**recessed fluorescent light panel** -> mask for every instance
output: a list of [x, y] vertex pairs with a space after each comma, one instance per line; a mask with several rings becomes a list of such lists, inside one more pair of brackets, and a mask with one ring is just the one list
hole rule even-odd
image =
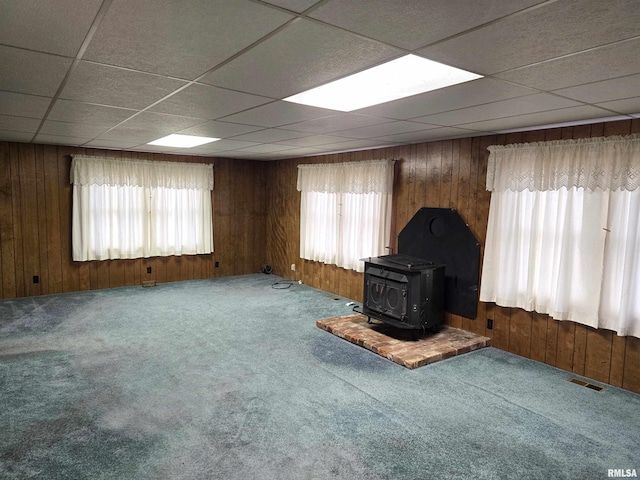
[[148, 143], [148, 145], [152, 145], [182, 148], [190, 148], [209, 143], [220, 140], [219, 138], [204, 137], [188, 135], [174, 134], [169, 135]]
[[430, 91], [480, 78], [482, 76], [410, 54], [400, 58], [310, 90], [288, 97], [283, 100], [296, 103], [347, 112]]

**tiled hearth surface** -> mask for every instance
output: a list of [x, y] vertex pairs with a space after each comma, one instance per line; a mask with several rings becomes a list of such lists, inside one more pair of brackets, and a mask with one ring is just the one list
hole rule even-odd
[[323, 319], [316, 322], [318, 327], [350, 342], [363, 347], [396, 363], [412, 369], [454, 356], [472, 351], [490, 345], [492, 339], [473, 333], [444, 325], [439, 332], [422, 335], [415, 341], [410, 330], [397, 329], [373, 319], [367, 324], [367, 316], [360, 314]]

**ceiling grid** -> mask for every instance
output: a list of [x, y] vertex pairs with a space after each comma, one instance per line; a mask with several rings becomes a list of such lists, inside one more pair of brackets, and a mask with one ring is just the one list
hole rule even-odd
[[[635, 0], [432, 0], [264, 0], [56, 0], [2, 0], [0, 8], [0, 140], [127, 150], [270, 160], [531, 129], [640, 117], [640, 13]], [[283, 98], [400, 57], [410, 53], [485, 76], [461, 84], [348, 112], [291, 104]], [[216, 137], [222, 140], [186, 150], [146, 144], [171, 133]]]

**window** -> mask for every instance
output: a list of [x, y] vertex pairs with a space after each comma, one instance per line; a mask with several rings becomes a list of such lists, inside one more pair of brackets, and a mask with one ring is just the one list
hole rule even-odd
[[380, 161], [355, 162], [328, 164], [307, 164], [298, 166], [298, 189], [301, 194], [300, 257], [362, 272], [364, 268], [363, 258], [385, 254], [389, 239], [390, 229], [394, 160], [382, 160]]
[[480, 299], [500, 305], [545, 313], [558, 320], [570, 320], [593, 327], [614, 330], [620, 335], [640, 336], [640, 248], [640, 136], [627, 136], [490, 147], [487, 189], [492, 191]]
[[213, 249], [211, 192], [213, 185], [213, 165], [112, 159], [74, 155], [72, 160], [71, 179], [73, 186], [73, 207], [72, 240], [73, 260], [78, 261], [211, 253]]

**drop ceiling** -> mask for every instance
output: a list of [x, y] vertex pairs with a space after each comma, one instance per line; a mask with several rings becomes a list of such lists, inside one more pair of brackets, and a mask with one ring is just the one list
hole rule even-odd
[[[616, 119], [640, 118], [640, 11], [637, 0], [320, 0], [55, 0], [0, 0], [0, 140], [139, 151], [271, 160], [403, 144]], [[410, 53], [485, 76], [481, 79], [347, 113], [284, 102], [283, 98]], [[222, 140], [188, 150], [151, 146], [146, 143], [171, 133], [216, 137]]]

